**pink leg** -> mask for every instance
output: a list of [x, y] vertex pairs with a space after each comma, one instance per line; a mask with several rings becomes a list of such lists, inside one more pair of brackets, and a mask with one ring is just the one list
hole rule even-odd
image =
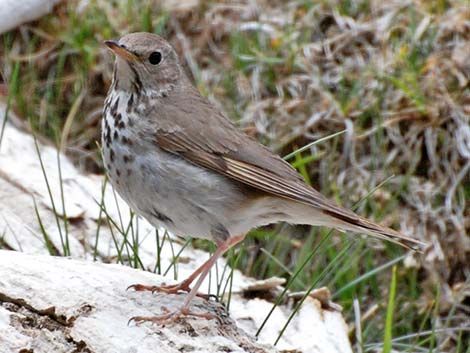
[[131, 318], [130, 321], [134, 321], [138, 324], [147, 321], [163, 325], [174, 322], [174, 321], [183, 316], [190, 316], [201, 317], [207, 319], [214, 319], [213, 315], [206, 313], [200, 313], [192, 312], [189, 308], [192, 301], [197, 294], [198, 291], [208, 273], [219, 257], [223, 255], [227, 250], [241, 241], [245, 238], [245, 234], [229, 238], [221, 243], [219, 245], [212, 257], [201, 266], [196, 272], [200, 271], [200, 276], [198, 280], [187, 296], [182, 306], [174, 312], [168, 312], [163, 315], [152, 317], [145, 317], [139, 316]]

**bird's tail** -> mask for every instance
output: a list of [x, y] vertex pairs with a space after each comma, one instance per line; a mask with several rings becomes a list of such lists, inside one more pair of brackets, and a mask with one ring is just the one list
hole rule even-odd
[[298, 202], [288, 201], [284, 204], [289, 217], [285, 221], [298, 224], [307, 224], [317, 226], [319, 225], [351, 232], [370, 235], [370, 236], [395, 243], [409, 249], [422, 252], [426, 244], [420, 241], [404, 235], [390, 228], [382, 226], [356, 214], [347, 209], [337, 205], [330, 201], [325, 199], [318, 207], [307, 207], [303, 204]]
[[370, 221], [350, 211], [344, 210], [347, 212], [338, 212], [335, 210], [323, 210], [323, 213], [331, 217], [333, 222], [332, 226], [345, 231], [350, 231], [358, 233], [363, 233], [379, 239], [386, 240], [400, 245], [406, 248], [417, 251], [422, 251], [426, 244], [420, 241], [402, 234], [390, 228], [382, 226], [376, 223]]

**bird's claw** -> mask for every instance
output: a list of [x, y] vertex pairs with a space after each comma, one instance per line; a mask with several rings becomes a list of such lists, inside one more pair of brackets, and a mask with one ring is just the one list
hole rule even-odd
[[151, 286], [147, 286], [139, 284], [132, 284], [126, 288], [126, 292], [127, 291], [131, 289], [132, 289], [136, 291], [141, 291], [152, 290], [149, 288], [153, 288]]
[[[126, 290], [132, 289], [136, 291], [149, 291], [153, 294], [158, 292], [170, 294], [177, 294], [181, 292], [190, 292], [190, 288], [188, 284], [184, 281], [180, 283], [173, 285], [167, 285], [163, 284], [160, 286], [151, 286], [139, 284], [135, 284], [128, 286]], [[207, 294], [197, 293], [196, 296], [200, 297], [206, 300], [213, 298], [217, 299], [217, 296], [211, 294]]]
[[153, 294], [156, 292], [161, 292], [169, 294], [176, 294], [181, 291], [185, 292], [189, 292], [190, 290], [189, 285], [183, 281], [181, 283], [173, 285], [166, 285], [164, 284], [160, 286], [152, 286], [137, 284], [130, 285], [126, 290], [133, 289], [136, 291], [149, 291]]

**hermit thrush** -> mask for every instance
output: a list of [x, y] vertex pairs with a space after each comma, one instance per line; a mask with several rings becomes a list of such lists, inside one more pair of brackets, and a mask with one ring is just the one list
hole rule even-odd
[[[367, 220], [327, 199], [305, 183], [303, 179], [288, 163], [236, 128], [225, 115], [198, 92], [186, 75], [172, 46], [159, 36], [147, 33], [132, 33], [118, 40], [104, 42], [116, 55], [113, 81], [106, 99], [102, 124], [102, 148], [105, 165], [112, 184], [133, 209], [155, 226], [161, 226], [178, 235], [189, 235], [214, 241], [218, 245], [214, 255], [187, 279], [178, 285], [156, 287], [140, 285], [132, 286], [137, 290], [162, 291], [168, 293], [189, 292], [182, 307], [177, 311], [154, 317], [134, 317], [135, 322], [150, 321], [165, 324], [185, 315], [211, 318], [210, 314], [193, 312], [188, 309], [202, 282], [217, 259], [231, 247], [244, 239], [245, 234], [252, 228], [281, 221], [297, 224], [320, 225], [370, 235], [412, 248], [422, 244], [418, 241]], [[198, 276], [198, 280], [192, 289], [188, 287]]]

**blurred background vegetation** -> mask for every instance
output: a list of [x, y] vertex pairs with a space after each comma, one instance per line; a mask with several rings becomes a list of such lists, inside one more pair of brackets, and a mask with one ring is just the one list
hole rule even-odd
[[245, 131], [283, 156], [315, 140], [345, 130], [342, 134], [309, 148], [289, 159], [310, 184], [342, 205], [353, 207], [357, 203], [357, 212], [431, 244], [424, 254], [407, 254], [396, 246], [318, 229], [280, 225], [253, 231], [231, 262], [249, 275], [261, 278], [279, 276], [289, 279], [297, 273], [290, 289], [305, 290], [312, 285], [329, 287], [336, 302], [342, 305], [358, 350], [373, 351], [382, 349], [392, 265], [397, 264], [397, 285], [392, 328], [393, 348], [399, 351], [470, 352], [470, 59], [470, 6], [467, 0], [403, 1], [356, 0], [314, 1], [297, 0], [221, 2], [196, 0], [167, 1], [143, 0], [139, 1], [69, 0], [56, 7], [53, 13], [5, 34], [0, 38], [0, 93], [9, 98], [12, 107], [25, 121], [15, 123], [34, 131], [58, 146], [85, 172], [104, 173], [98, 146], [103, 101], [111, 80], [113, 58], [102, 45], [104, 39], [117, 39], [128, 32], [145, 31], [161, 34], [174, 45], [184, 61], [186, 69], [202, 93], [222, 109]]

